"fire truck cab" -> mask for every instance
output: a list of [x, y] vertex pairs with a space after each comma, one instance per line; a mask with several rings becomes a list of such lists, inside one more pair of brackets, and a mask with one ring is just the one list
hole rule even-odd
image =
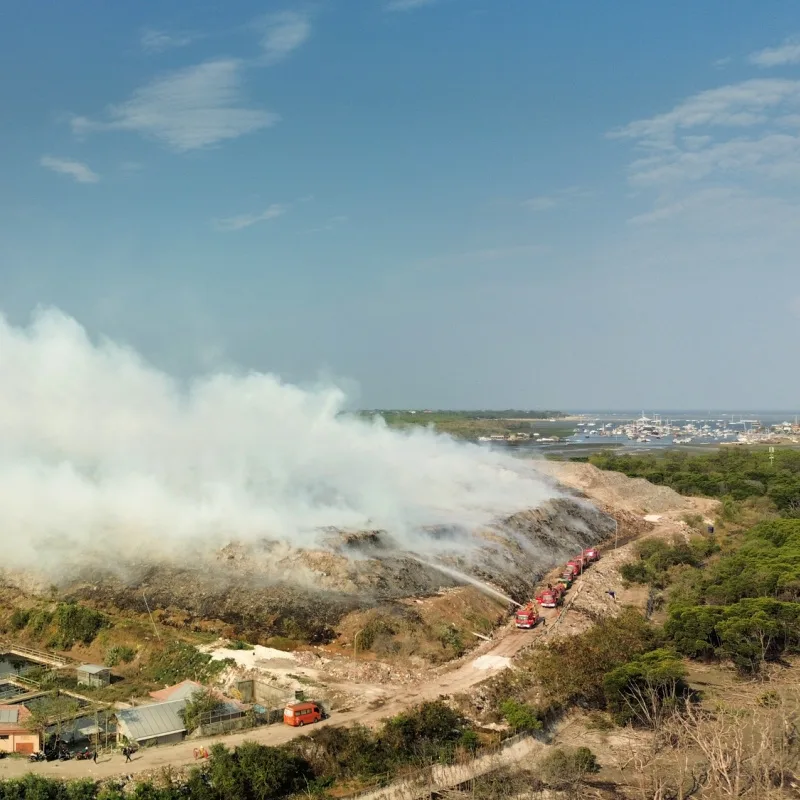
[[530, 629], [534, 628], [539, 620], [539, 611], [537, 606], [533, 603], [529, 603], [516, 611], [515, 618], [515, 624], [518, 629]]

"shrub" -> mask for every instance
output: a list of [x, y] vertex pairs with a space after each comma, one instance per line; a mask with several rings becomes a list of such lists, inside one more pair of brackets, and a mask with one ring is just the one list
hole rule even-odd
[[558, 789], [575, 789], [584, 782], [587, 776], [598, 772], [600, 768], [595, 755], [589, 748], [581, 747], [574, 750], [567, 750], [558, 748], [548, 754], [541, 762], [540, 773], [543, 781], [551, 787]]
[[232, 640], [227, 644], [227, 649], [239, 651], [249, 651], [254, 649], [254, 646], [242, 640]]
[[9, 626], [12, 631], [16, 632], [22, 630], [28, 625], [32, 612], [26, 609], [15, 609], [9, 620]]
[[287, 748], [272, 747], [246, 742], [231, 751], [220, 743], [214, 744], [211, 750], [211, 763], [208, 772], [212, 786], [216, 791], [216, 797], [235, 798], [279, 798], [294, 794], [306, 788], [314, 777], [309, 762]]
[[110, 624], [107, 618], [102, 613], [73, 602], [67, 603], [58, 603], [52, 621], [56, 630], [53, 641], [55, 645], [64, 649], [70, 649], [77, 641], [86, 644], [90, 644], [101, 630]]
[[531, 706], [513, 699], [508, 699], [500, 703], [499, 709], [504, 718], [513, 729], [520, 731], [537, 731], [542, 729], [542, 723], [536, 710]]
[[708, 538], [696, 537], [688, 543], [678, 538], [672, 544], [656, 539], [648, 539], [641, 543], [637, 549], [639, 560], [622, 566], [620, 573], [624, 579], [633, 583], [649, 583], [658, 588], [663, 588], [670, 582], [671, 572], [680, 566], [699, 567], [705, 558], [717, 549], [716, 544]]
[[42, 609], [32, 614], [32, 615], [28, 623], [28, 630], [32, 635], [37, 637], [42, 635], [52, 622], [53, 616], [52, 612]]
[[203, 683], [209, 683], [223, 670], [229, 665], [233, 663], [231, 659], [213, 660], [209, 654], [201, 653], [196, 647], [184, 642], [173, 640], [164, 649], [153, 656], [149, 665], [150, 671], [153, 677], [157, 682], [165, 684], [175, 684], [187, 679], [191, 679]]
[[442, 631], [439, 638], [443, 647], [452, 651], [456, 657], [461, 656], [466, 651], [466, 647], [464, 643], [462, 633], [454, 626], [446, 626]]
[[456, 745], [466, 727], [465, 720], [442, 701], [424, 702], [414, 709], [387, 720], [383, 725], [378, 736], [379, 743], [388, 749], [394, 762], [407, 762], [417, 759], [425, 761], [441, 760], [446, 761], [452, 757]]
[[114, 667], [121, 663], [129, 663], [134, 660], [136, 653], [134, 649], [128, 646], [122, 645], [117, 645], [109, 648], [106, 653], [105, 660], [105, 665], [109, 667]]
[[382, 745], [373, 731], [363, 725], [355, 725], [342, 728], [323, 728], [316, 730], [307, 737], [295, 740], [292, 746], [311, 763], [316, 775], [327, 775], [337, 779], [366, 779], [389, 772], [390, 768], [390, 754], [387, 748]]
[[642, 561], [637, 561], [622, 565], [620, 569], [620, 574], [623, 579], [630, 583], [638, 583], [645, 584], [651, 581], [651, 574], [646, 563]]
[[388, 620], [383, 617], [374, 617], [364, 626], [359, 637], [359, 646], [365, 650], [371, 650], [378, 643], [395, 635], [396, 631], [396, 627]]

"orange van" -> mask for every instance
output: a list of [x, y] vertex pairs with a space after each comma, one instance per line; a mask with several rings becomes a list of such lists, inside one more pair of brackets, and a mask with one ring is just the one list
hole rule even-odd
[[284, 710], [284, 723], [291, 726], [301, 726], [314, 723], [326, 718], [324, 710], [317, 704], [313, 702], [301, 702], [287, 705]]

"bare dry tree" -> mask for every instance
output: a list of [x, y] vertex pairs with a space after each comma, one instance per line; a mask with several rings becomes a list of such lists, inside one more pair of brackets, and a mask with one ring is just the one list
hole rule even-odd
[[721, 709], [711, 712], [690, 705], [681, 714], [675, 713], [668, 723], [676, 748], [684, 752], [695, 751], [701, 775], [701, 797], [708, 798], [733, 798], [745, 797], [761, 800], [786, 796], [785, 790], [794, 780], [793, 776], [800, 762], [800, 741], [797, 708], [782, 702], [777, 708], [738, 710]]

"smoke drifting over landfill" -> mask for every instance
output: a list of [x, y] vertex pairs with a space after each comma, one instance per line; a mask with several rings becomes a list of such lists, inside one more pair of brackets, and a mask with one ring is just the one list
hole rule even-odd
[[272, 374], [212, 374], [183, 383], [149, 365], [135, 351], [109, 341], [94, 342], [76, 321], [54, 310], [38, 313], [29, 327], [17, 329], [0, 317], [0, 566], [40, 571], [55, 577], [69, 566], [91, 562], [108, 565], [214, 550], [232, 541], [247, 543], [267, 539], [301, 547], [319, 547], [331, 529], [384, 529], [402, 548], [424, 552], [439, 540], [421, 533], [428, 526], [451, 525], [465, 530], [460, 548], [469, 547], [469, 531], [542, 503], [558, 493], [525, 462], [422, 429], [406, 432], [389, 430], [381, 420], [365, 420], [342, 414], [346, 399], [337, 388], [308, 391], [283, 383]]

